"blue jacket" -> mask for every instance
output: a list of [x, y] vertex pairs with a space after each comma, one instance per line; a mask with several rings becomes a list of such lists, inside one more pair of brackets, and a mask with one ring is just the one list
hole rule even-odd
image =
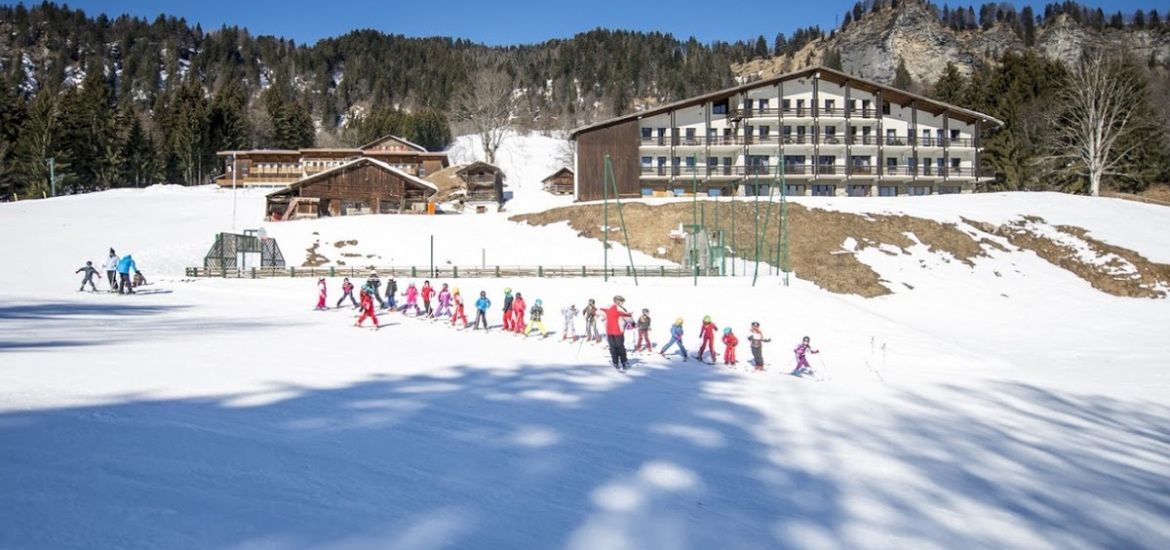
[[489, 299], [485, 297], [480, 297], [475, 303], [476, 309], [486, 311], [490, 307], [491, 303]]
[[673, 339], [681, 339], [683, 335], [683, 330], [682, 326], [678, 325], [672, 325], [671, 330], [671, 335]]
[[117, 271], [121, 274], [129, 274], [131, 270], [138, 271], [135, 263], [130, 254], [122, 257], [117, 266]]

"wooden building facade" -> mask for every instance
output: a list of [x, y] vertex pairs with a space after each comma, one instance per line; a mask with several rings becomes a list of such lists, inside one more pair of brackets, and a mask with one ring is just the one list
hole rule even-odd
[[428, 201], [438, 189], [434, 185], [378, 160], [367, 158], [361, 158], [302, 179], [284, 189], [271, 193], [267, 196], [266, 217], [270, 220], [289, 220], [335, 216], [379, 214], [426, 213]]
[[562, 168], [542, 180], [544, 190], [555, 195], [570, 195], [574, 193], [574, 171], [568, 168]]
[[294, 150], [265, 150], [223, 151], [217, 152], [217, 156], [223, 163], [224, 169], [222, 174], [214, 178], [214, 182], [222, 187], [278, 187], [293, 184], [304, 178], [344, 165], [358, 158], [371, 158], [382, 162], [412, 176], [423, 178], [450, 165], [446, 152], [428, 152], [425, 148], [395, 136], [386, 136], [357, 148], [318, 148]]

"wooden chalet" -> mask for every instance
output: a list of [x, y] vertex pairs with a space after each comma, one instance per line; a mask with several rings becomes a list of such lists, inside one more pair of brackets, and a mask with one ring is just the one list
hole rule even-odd
[[462, 180], [465, 192], [462, 199], [465, 211], [470, 210], [476, 213], [484, 213], [493, 209], [497, 210], [504, 202], [503, 189], [504, 173], [500, 168], [482, 161], [477, 161], [461, 168], [456, 171], [456, 175]]
[[558, 195], [572, 195], [574, 192], [574, 171], [568, 168], [562, 168], [543, 180], [542, 181], [544, 190], [550, 193]]
[[289, 220], [335, 216], [378, 214], [426, 213], [429, 199], [438, 191], [434, 185], [385, 162], [369, 157], [362, 157], [303, 178], [285, 188], [267, 195], [266, 217], [270, 220]]

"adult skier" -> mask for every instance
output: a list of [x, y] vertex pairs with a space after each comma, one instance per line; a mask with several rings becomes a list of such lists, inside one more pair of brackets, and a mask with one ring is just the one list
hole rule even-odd
[[433, 311], [431, 305], [431, 299], [435, 291], [431, 286], [429, 280], [425, 280], [420, 293], [423, 301], [423, 307], [425, 314], [429, 317], [433, 316]]
[[653, 351], [649, 335], [651, 327], [651, 320], [648, 309], [643, 309], [641, 315], [637, 321], [637, 329], [638, 333], [636, 346], [633, 352], [637, 353], [643, 349], [643, 345], [647, 352]]
[[486, 311], [490, 308], [491, 302], [487, 297], [485, 291], [481, 291], [479, 297], [475, 303], [477, 312], [473, 330], [478, 330], [482, 320], [483, 328], [486, 332], [488, 329], [488, 323], [486, 319]]
[[96, 274], [100, 279], [100, 274], [93, 266], [92, 261], [86, 261], [86, 265], [78, 269], [75, 273], [84, 273], [84, 277], [78, 292], [84, 291], [84, 287], [88, 284], [91, 288], [93, 292], [98, 292], [94, 283], [93, 278]]
[[579, 312], [574, 304], [570, 304], [570, 305], [562, 309], [563, 324], [562, 335], [562, 341], [568, 340], [571, 336], [573, 342], [577, 342], [577, 334], [575, 326], [575, 320]]
[[805, 374], [816, 375], [808, 362], [806, 355], [810, 353], [814, 354], [819, 353], [819, 350], [812, 349], [809, 336], [805, 336], [800, 344], [794, 351], [797, 363], [796, 367], [791, 374], [799, 376]]
[[764, 370], [764, 360], [762, 354], [762, 347], [763, 343], [772, 341], [764, 336], [761, 331], [759, 322], [751, 322], [751, 330], [749, 334], [749, 343], [753, 358], [753, 364], [756, 370], [760, 371]]
[[514, 299], [510, 288], [504, 288], [503, 315], [503, 330], [507, 332], [513, 330], [514, 323], [513, 320], [513, 303]]
[[455, 310], [451, 317], [451, 324], [454, 326], [459, 319], [462, 319], [463, 328], [467, 328], [468, 323], [464, 308], [464, 301], [460, 293], [459, 287], [453, 288], [452, 299], [455, 306]]
[[119, 277], [119, 294], [135, 294], [131, 281], [130, 274], [131, 271], [137, 271], [137, 267], [131, 255], [128, 254], [119, 260], [117, 268]]
[[374, 299], [377, 295], [377, 291], [372, 284], [368, 283], [362, 287], [360, 292], [361, 300], [361, 308], [362, 312], [354, 326], [358, 328], [362, 326], [366, 318], [371, 318], [375, 329], [381, 328], [374, 309]]
[[660, 349], [660, 354], [666, 357], [666, 352], [673, 346], [677, 346], [679, 354], [685, 362], [688, 358], [682, 339], [684, 334], [683, 327], [683, 318], [678, 318], [671, 327], [670, 332], [670, 340]]
[[716, 351], [714, 347], [714, 340], [715, 334], [718, 328], [712, 321], [710, 316], [704, 316], [702, 324], [700, 328], [701, 345], [697, 357], [701, 362], [705, 350], [709, 350], [711, 358], [711, 364], [715, 364], [716, 360]]
[[392, 276], [387, 283], [387, 291], [386, 291], [384, 308], [393, 311], [397, 308], [397, 300], [396, 300], [398, 285], [395, 279]]
[[542, 320], [544, 312], [541, 299], [536, 299], [530, 311], [530, 322], [523, 334], [527, 337], [534, 329], [539, 328], [542, 337], [547, 337], [547, 330]]
[[336, 303], [335, 307], [340, 308], [342, 303], [348, 297], [350, 300], [354, 309], [356, 309], [360, 307], [353, 295], [354, 286], [347, 277], [345, 277], [341, 286], [341, 290], [343, 294]]
[[613, 305], [603, 310], [605, 316], [607, 340], [611, 358], [611, 363], [614, 368], [623, 371], [628, 370], [629, 366], [625, 345], [625, 341], [623, 329], [623, 320], [633, 317], [624, 307], [625, 300], [622, 296], [618, 295], [613, 298]]
[[585, 321], [585, 338], [591, 342], [602, 340], [596, 325], [598, 310], [594, 299], [589, 299], [588, 303], [582, 311]]
[[405, 315], [408, 308], [413, 308], [415, 317], [422, 315], [422, 312], [418, 305], [418, 301], [419, 293], [418, 289], [413, 282], [408, 284], [408, 286], [403, 295], [406, 301], [401, 308], [401, 312]]
[[724, 365], [733, 366], [737, 363], [735, 349], [739, 342], [731, 327], [725, 327], [723, 330], [723, 334], [722, 341], [725, 347], [724, 356]]
[[516, 292], [513, 304], [513, 316], [512, 320], [513, 326], [513, 331], [517, 333], [521, 333], [525, 331], [526, 327], [524, 319], [527, 305], [520, 292]]
[[317, 281], [318, 301], [315, 309], [320, 310], [326, 310], [327, 308], [326, 304], [327, 290], [326, 280], [322, 277]]
[[448, 289], [448, 285], [444, 282], [437, 296], [438, 307], [434, 314], [434, 318], [439, 318], [446, 317], [451, 315], [451, 304], [452, 296]]
[[119, 262], [119, 258], [115, 253], [114, 249], [110, 247], [108, 256], [104, 261], [103, 266], [107, 276], [111, 292], [117, 291], [118, 287], [116, 278], [117, 270], [117, 266]]
[[367, 280], [366, 285], [372, 289], [372, 298], [377, 301], [380, 307], [385, 307], [380, 294], [381, 281], [376, 271], [371, 271], [369, 278]]

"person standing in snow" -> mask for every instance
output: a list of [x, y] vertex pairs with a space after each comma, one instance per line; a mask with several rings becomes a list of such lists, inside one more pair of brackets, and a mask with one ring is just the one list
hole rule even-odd
[[113, 248], [109, 248], [109, 254], [104, 263], [103, 266], [106, 272], [110, 287], [110, 291], [113, 292], [118, 290], [118, 284], [116, 279], [117, 269], [119, 259]]
[[791, 375], [815, 374], [807, 359], [807, 353], [816, 354], [820, 351], [811, 348], [810, 338], [806, 335], [800, 344], [794, 351], [797, 363], [796, 368], [792, 371]]
[[475, 304], [477, 312], [473, 330], [478, 330], [481, 322], [482, 321], [484, 331], [489, 330], [487, 319], [486, 321], [487, 311], [490, 307], [491, 303], [487, 297], [485, 291], [481, 291], [478, 299]]
[[387, 281], [387, 287], [385, 303], [383, 307], [393, 312], [397, 307], [396, 299], [398, 287], [396, 280], [392, 277]]
[[408, 287], [403, 294], [406, 300], [401, 308], [401, 312], [405, 315], [407, 309], [413, 307], [416, 317], [423, 314], [418, 305], [418, 300], [419, 292], [414, 283], [413, 283], [408, 283]]
[[514, 326], [513, 317], [513, 298], [511, 288], [504, 288], [503, 313], [503, 330], [506, 332], [512, 331]]
[[756, 370], [760, 371], [764, 370], [764, 360], [762, 354], [762, 347], [763, 343], [772, 341], [764, 336], [761, 331], [759, 322], [752, 322], [749, 337], [750, 348], [753, 356], [753, 364]]
[[464, 329], [467, 328], [468, 323], [464, 308], [464, 301], [460, 293], [459, 288], [455, 287], [453, 291], [452, 299], [455, 306], [455, 310], [451, 317], [451, 324], [454, 326], [459, 319], [462, 319]]
[[562, 309], [563, 322], [562, 341], [564, 341], [571, 337], [573, 342], [577, 342], [577, 335], [575, 325], [575, 319], [578, 315], [578, 311], [575, 305], [572, 304]]
[[712, 321], [710, 316], [704, 316], [702, 324], [700, 328], [701, 345], [697, 357], [701, 362], [705, 350], [710, 350], [711, 364], [715, 364], [716, 360], [716, 351], [714, 347], [714, 342], [715, 334], [718, 328]]
[[130, 274], [131, 271], [137, 271], [137, 267], [131, 255], [128, 254], [119, 260], [117, 269], [119, 277], [119, 294], [135, 294], [131, 281]]
[[323, 310], [327, 309], [326, 303], [327, 291], [327, 286], [325, 278], [321, 277], [317, 283], [318, 297], [318, 301], [315, 309], [319, 310]]
[[517, 292], [513, 303], [513, 316], [512, 320], [513, 326], [513, 331], [518, 334], [526, 331], [525, 316], [527, 304], [523, 298], [521, 293]]
[[379, 322], [374, 309], [374, 298], [377, 294], [377, 290], [368, 282], [362, 288], [360, 292], [360, 300], [361, 314], [354, 326], [361, 328], [366, 318], [371, 318], [375, 329], [380, 329]]
[[666, 352], [675, 344], [678, 348], [678, 352], [684, 361], [689, 359], [682, 340], [684, 335], [683, 326], [684, 322], [682, 318], [677, 318], [670, 330], [671, 338], [660, 350], [660, 354], [666, 357]]
[[725, 347], [724, 356], [724, 365], [729, 366], [733, 366], [737, 363], [735, 351], [736, 347], [738, 344], [738, 340], [731, 327], [724, 327], [722, 341]]
[[541, 299], [536, 299], [534, 304], [530, 311], [530, 323], [524, 332], [526, 337], [535, 329], [539, 328], [542, 337], [547, 337], [547, 330], [542, 320], [544, 312]]
[[429, 317], [433, 317], [433, 311], [431, 305], [431, 299], [434, 294], [434, 290], [431, 286], [429, 280], [425, 280], [420, 293], [423, 301], [423, 305], [424, 313]]
[[637, 353], [643, 349], [643, 345], [647, 352], [653, 351], [649, 335], [651, 327], [651, 320], [648, 309], [643, 309], [642, 314], [637, 321], [637, 330], [638, 332], [637, 341], [634, 352]]
[[92, 261], [86, 261], [86, 265], [78, 269], [75, 273], [84, 273], [84, 277], [78, 292], [84, 291], [86, 284], [90, 285], [93, 292], [98, 292], [94, 283], [93, 278], [96, 274], [100, 279], [100, 274], [93, 266]]
[[609, 346], [612, 366], [616, 369], [624, 371], [629, 367], [625, 344], [623, 328], [623, 320], [633, 317], [624, 307], [625, 298], [617, 294], [613, 300], [613, 305], [603, 310], [605, 317], [607, 341]]
[[451, 312], [450, 308], [451, 300], [451, 294], [448, 289], [448, 284], [443, 283], [437, 297], [438, 303], [438, 307], [434, 314], [434, 318], [440, 318], [450, 316]]
[[582, 311], [585, 321], [585, 337], [588, 341], [592, 342], [601, 340], [596, 324], [598, 312], [594, 299], [589, 299], [588, 303]]
[[343, 301], [348, 297], [350, 300], [354, 309], [356, 309], [360, 307], [353, 295], [353, 285], [347, 277], [343, 279], [341, 287], [343, 294], [336, 303], [335, 307], [340, 308]]
[[380, 307], [385, 307], [380, 294], [381, 281], [376, 271], [371, 271], [369, 278], [367, 279], [366, 286], [369, 286], [373, 290], [372, 294], [372, 298], [377, 301]]

